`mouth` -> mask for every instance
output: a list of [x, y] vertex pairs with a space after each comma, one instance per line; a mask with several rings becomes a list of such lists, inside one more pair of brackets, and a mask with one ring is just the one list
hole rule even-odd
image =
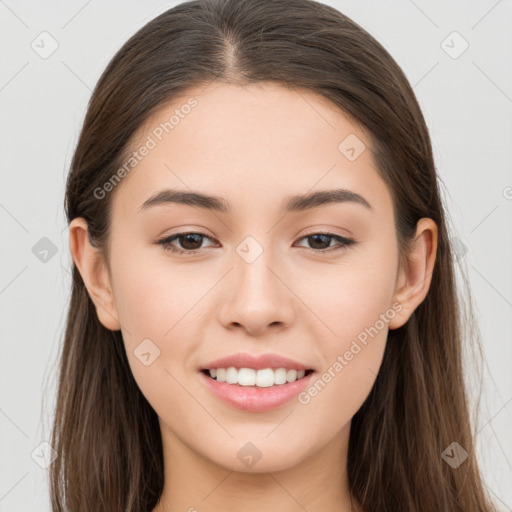
[[262, 413], [274, 410], [291, 403], [312, 381], [317, 372], [312, 369], [263, 368], [259, 369], [228, 367], [229, 368], [201, 369], [198, 373], [200, 379], [210, 393], [223, 403], [231, 407], [251, 413]]
[[284, 368], [278, 368], [276, 369], [268, 368], [257, 370], [249, 368], [240, 368], [231, 367], [227, 368], [205, 369], [199, 370], [211, 380], [239, 387], [266, 388], [273, 387], [278, 387], [304, 379], [314, 372], [314, 369], [299, 370]]

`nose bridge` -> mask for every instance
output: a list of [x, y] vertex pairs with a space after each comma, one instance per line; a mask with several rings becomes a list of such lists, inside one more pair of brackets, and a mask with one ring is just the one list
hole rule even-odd
[[248, 236], [235, 248], [236, 256], [234, 261], [236, 278], [240, 285], [238, 288], [245, 293], [248, 293], [256, 298], [259, 295], [263, 295], [267, 302], [277, 298], [280, 293], [279, 288], [279, 281], [270, 269], [277, 265], [273, 256], [273, 252], [268, 243], [268, 239], [263, 240], [260, 235], [257, 240], [254, 236]]
[[279, 277], [279, 270], [282, 266], [273, 258], [274, 253], [264, 241], [260, 242], [255, 236], [247, 236], [235, 249], [233, 264], [234, 268], [232, 273], [227, 292], [223, 299], [222, 320], [224, 324], [235, 323], [245, 326], [248, 330], [256, 332], [273, 323], [288, 323], [291, 318], [291, 304], [288, 290]]

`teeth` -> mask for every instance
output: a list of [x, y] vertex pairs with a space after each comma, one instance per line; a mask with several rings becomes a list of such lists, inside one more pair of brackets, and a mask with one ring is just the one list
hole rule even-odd
[[276, 385], [280, 385], [296, 381], [305, 376], [305, 371], [292, 369], [280, 368], [274, 370], [270, 368], [256, 370], [249, 368], [244, 368], [238, 369], [233, 366], [228, 368], [221, 368], [208, 370], [211, 377], [216, 379], [219, 382], [225, 382], [229, 384], [237, 384], [245, 386], [270, 387]]

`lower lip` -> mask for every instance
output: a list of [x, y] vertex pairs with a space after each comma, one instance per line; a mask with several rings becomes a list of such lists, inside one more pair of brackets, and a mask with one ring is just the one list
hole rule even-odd
[[293, 382], [264, 388], [260, 387], [234, 385], [223, 382], [219, 382], [200, 371], [199, 373], [202, 380], [212, 393], [225, 402], [234, 407], [243, 410], [253, 412], [263, 412], [275, 409], [285, 404], [297, 396], [310, 382], [315, 373], [315, 371], [306, 376]]

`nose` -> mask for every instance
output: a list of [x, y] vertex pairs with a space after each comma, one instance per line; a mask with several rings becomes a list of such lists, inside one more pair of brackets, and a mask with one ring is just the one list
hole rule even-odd
[[224, 281], [221, 293], [222, 303], [219, 312], [221, 324], [230, 329], [243, 329], [249, 334], [255, 336], [261, 335], [271, 328], [281, 330], [290, 326], [293, 320], [294, 312], [294, 296], [289, 282], [291, 278], [282, 271], [282, 265], [278, 264], [275, 258], [270, 259], [270, 251], [264, 250], [255, 261], [250, 262], [235, 253], [233, 260], [234, 267]]

